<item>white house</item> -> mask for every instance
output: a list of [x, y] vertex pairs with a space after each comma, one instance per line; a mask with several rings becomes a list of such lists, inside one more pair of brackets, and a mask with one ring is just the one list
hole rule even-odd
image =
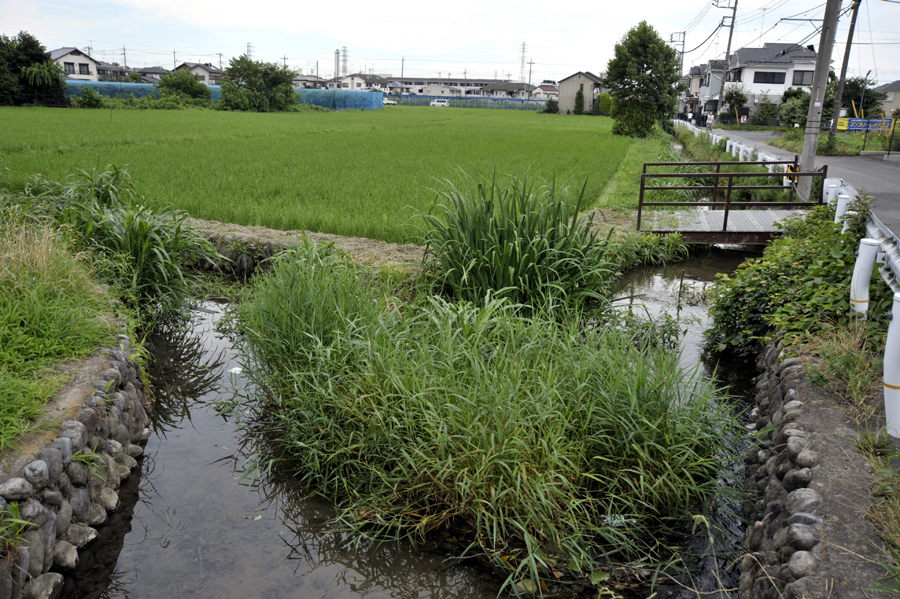
[[486, 98], [513, 99], [528, 99], [535, 86], [529, 84], [524, 82], [502, 82], [483, 87], [481, 90], [481, 96]]
[[886, 116], [891, 117], [893, 110], [900, 108], [900, 80], [874, 88], [877, 91], [886, 93], [886, 97], [881, 106]]
[[558, 98], [559, 93], [559, 89], [556, 85], [542, 84], [532, 90], [532, 98], [541, 100], [554, 99]]
[[785, 91], [790, 88], [804, 88], [809, 89], [812, 85], [816, 59], [816, 53], [811, 46], [807, 47], [786, 43], [767, 43], [761, 48], [742, 48], [733, 53], [730, 58], [725, 83], [725, 90], [734, 85], [742, 86], [748, 98], [749, 114], [755, 114], [759, 105], [767, 100], [777, 105]]
[[98, 68], [98, 62], [73, 46], [50, 51], [51, 59], [56, 62], [65, 73], [66, 79], [72, 80], [91, 81], [99, 81]]
[[217, 85], [224, 74], [224, 71], [209, 63], [193, 63], [185, 62], [175, 68], [175, 72], [187, 70], [198, 76], [200, 81], [207, 85]]
[[387, 77], [391, 80], [389, 87], [392, 93], [433, 96], [462, 97], [482, 97], [481, 90], [487, 86], [506, 82], [505, 80], [491, 79], [482, 79], [445, 77], [441, 76], [435, 78], [412, 76], [400, 78]]
[[559, 111], [562, 114], [574, 113], [575, 107], [575, 99], [578, 91], [582, 92], [584, 100], [584, 112], [590, 112], [595, 97], [600, 95], [604, 90], [601, 79], [597, 76], [589, 72], [578, 72], [559, 81], [558, 93]]
[[387, 91], [389, 82], [387, 78], [372, 74], [355, 73], [340, 78], [336, 81], [328, 82], [336, 84], [334, 88], [329, 85], [331, 89], [342, 89], [358, 91]]
[[314, 89], [325, 87], [326, 81], [323, 79], [315, 75], [308, 75], [296, 74], [293, 79], [292, 82], [295, 88]]

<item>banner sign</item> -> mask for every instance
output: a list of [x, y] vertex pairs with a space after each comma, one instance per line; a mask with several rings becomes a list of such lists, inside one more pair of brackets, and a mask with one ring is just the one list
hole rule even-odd
[[839, 118], [837, 125], [837, 130], [863, 131], [867, 130], [872, 131], [890, 131], [892, 127], [892, 118], [887, 118], [883, 119]]

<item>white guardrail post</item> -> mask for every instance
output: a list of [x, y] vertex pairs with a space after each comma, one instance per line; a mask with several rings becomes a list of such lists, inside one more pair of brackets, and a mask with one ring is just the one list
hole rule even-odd
[[888, 434], [894, 437], [900, 437], [900, 294], [895, 294], [893, 299], [892, 318], [888, 327], [887, 339], [885, 348], [883, 377], [886, 429]]
[[[867, 237], [861, 240], [851, 282], [850, 297], [851, 308], [861, 320], [866, 318], [869, 301], [869, 287], [876, 262], [884, 265], [878, 270], [882, 278], [894, 292], [892, 309], [889, 321], [883, 365], [883, 380], [886, 432], [893, 437], [900, 438], [900, 283], [894, 273], [900, 273], [900, 239], [870, 211], [866, 226]], [[842, 180], [827, 178], [825, 182], [827, 200], [830, 204], [837, 203], [835, 222], [840, 222], [840, 218], [847, 210], [847, 205], [852, 201], [860, 199], [860, 195], [853, 187]]]

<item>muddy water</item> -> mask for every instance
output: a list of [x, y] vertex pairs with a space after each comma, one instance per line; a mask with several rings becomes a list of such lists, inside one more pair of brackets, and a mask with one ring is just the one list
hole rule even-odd
[[[302, 490], [275, 476], [263, 476], [253, 486], [239, 475], [258, 441], [215, 410], [214, 402], [246, 391], [247, 383], [240, 374], [230, 340], [214, 329], [223, 309], [212, 303], [194, 312], [191, 327], [167, 331], [151, 340], [155, 359], [153, 376], [156, 398], [153, 430], [141, 467], [122, 488], [122, 507], [101, 530], [101, 539], [83, 552], [80, 568], [67, 576], [64, 598], [100, 597], [137, 599], [186, 598], [247, 599], [251, 597], [495, 598], [500, 582], [472, 562], [458, 563], [436, 548], [414, 548], [404, 544], [388, 544], [364, 550], [349, 549], [340, 537], [327, 534], [333, 511], [327, 503], [302, 499]], [[643, 296], [624, 301], [633, 309], [657, 314], [666, 309], [673, 309], [684, 270], [681, 315], [693, 318], [685, 337], [684, 364], [692, 367], [700, 358], [703, 329], [707, 327], [705, 307], [699, 301], [716, 272], [730, 272], [746, 255], [720, 252], [697, 257], [670, 268], [646, 269], [629, 277], [622, 294]], [[691, 570], [701, 580], [726, 559], [701, 555], [700, 564]], [[703, 554], [704, 537], [692, 540], [694, 552]], [[723, 529], [740, 528], [734, 521], [715, 521]], [[662, 591], [676, 597], [677, 586]], [[712, 590], [714, 579], [701, 585]]]

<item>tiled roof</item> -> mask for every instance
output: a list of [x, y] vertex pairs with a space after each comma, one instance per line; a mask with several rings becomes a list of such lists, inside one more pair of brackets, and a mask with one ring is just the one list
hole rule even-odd
[[730, 61], [732, 68], [745, 65], [758, 64], [781, 64], [789, 67], [795, 60], [813, 60], [817, 57], [815, 51], [795, 44], [785, 43], [767, 43], [761, 48], [741, 48], [732, 55]]

